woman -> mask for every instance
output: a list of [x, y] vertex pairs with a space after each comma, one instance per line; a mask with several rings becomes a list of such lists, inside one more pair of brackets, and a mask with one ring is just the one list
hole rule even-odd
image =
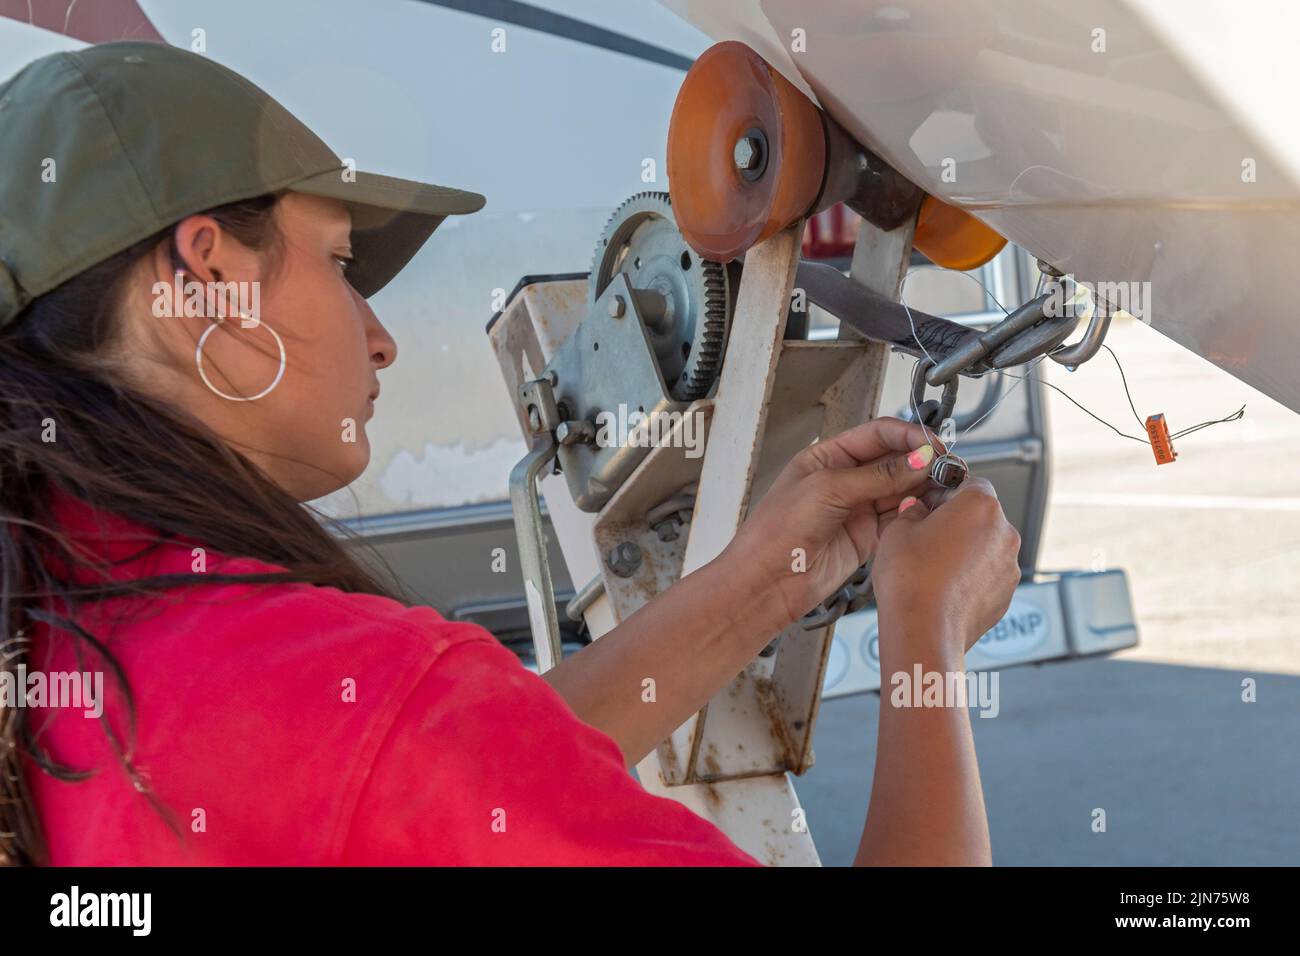
[[[755, 864], [721, 833], [675, 802], [646, 794], [627, 772], [775, 637], [873, 555], [883, 672], [962, 669], [964, 652], [1004, 613], [1016, 583], [1018, 539], [987, 484], [975, 478], [942, 499], [926, 489], [934, 444], [918, 426], [881, 418], [809, 447], [792, 460], [722, 555], [540, 679], [486, 632], [405, 602], [345, 552], [302, 504], [348, 485], [369, 462], [365, 426], [397, 347], [366, 301], [410, 259], [445, 215], [473, 212], [482, 196], [355, 172], [281, 106], [236, 74], [199, 56], [156, 44], [112, 43], [38, 59], [0, 87], [5, 172], [0, 180], [0, 378], [4, 671], [10, 677], [104, 673], [102, 694], [88, 681], [84, 712], [27, 694], [2, 706], [0, 853], [9, 864]], [[988, 835], [968, 717], [963, 707], [908, 710], [882, 706], [874, 790], [858, 863], [989, 863]], [[644, 676], [655, 675], [659, 700], [648, 708], [639, 697]], [[797, 548], [807, 555], [807, 571], [792, 571]]]

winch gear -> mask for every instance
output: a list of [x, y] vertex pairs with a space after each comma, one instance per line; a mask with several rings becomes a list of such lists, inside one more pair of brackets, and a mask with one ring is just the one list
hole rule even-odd
[[720, 263], [703, 259], [687, 245], [677, 228], [668, 192], [642, 192], [631, 197], [614, 210], [596, 246], [589, 281], [589, 302], [594, 304], [614, 276], [623, 273], [632, 289], [669, 394], [676, 400], [690, 401], [707, 396], [716, 381], [721, 368], [732, 309], [731, 283], [727, 268]]

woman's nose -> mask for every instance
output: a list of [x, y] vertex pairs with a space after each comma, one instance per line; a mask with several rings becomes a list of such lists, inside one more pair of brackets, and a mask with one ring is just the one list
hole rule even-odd
[[380, 369], [387, 368], [395, 361], [397, 349], [396, 343], [381, 323], [376, 319], [374, 324], [375, 328], [370, 337], [371, 357], [376, 367]]
[[368, 347], [372, 361], [379, 370], [392, 365], [396, 358], [397, 350], [396, 343], [367, 301], [353, 290], [353, 293], [364, 316]]

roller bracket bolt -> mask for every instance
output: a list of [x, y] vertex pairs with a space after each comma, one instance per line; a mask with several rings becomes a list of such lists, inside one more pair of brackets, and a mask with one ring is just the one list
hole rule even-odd
[[633, 576], [642, 564], [643, 556], [640, 547], [632, 542], [622, 542], [610, 551], [606, 557], [606, 562], [611, 572], [620, 577], [627, 578]]
[[760, 129], [752, 128], [736, 140], [733, 150], [733, 160], [736, 168], [746, 180], [753, 181], [761, 177], [766, 169], [768, 151], [766, 137]]

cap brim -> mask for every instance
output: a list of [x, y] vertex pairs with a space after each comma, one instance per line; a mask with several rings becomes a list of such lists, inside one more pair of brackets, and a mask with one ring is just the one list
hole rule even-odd
[[415, 255], [446, 216], [472, 213], [484, 207], [486, 197], [473, 192], [359, 171], [345, 175], [342, 166], [288, 185], [290, 191], [340, 200], [348, 206], [352, 216], [352, 247], [356, 262], [349, 270], [349, 279], [360, 294], [368, 298], [384, 287]]

